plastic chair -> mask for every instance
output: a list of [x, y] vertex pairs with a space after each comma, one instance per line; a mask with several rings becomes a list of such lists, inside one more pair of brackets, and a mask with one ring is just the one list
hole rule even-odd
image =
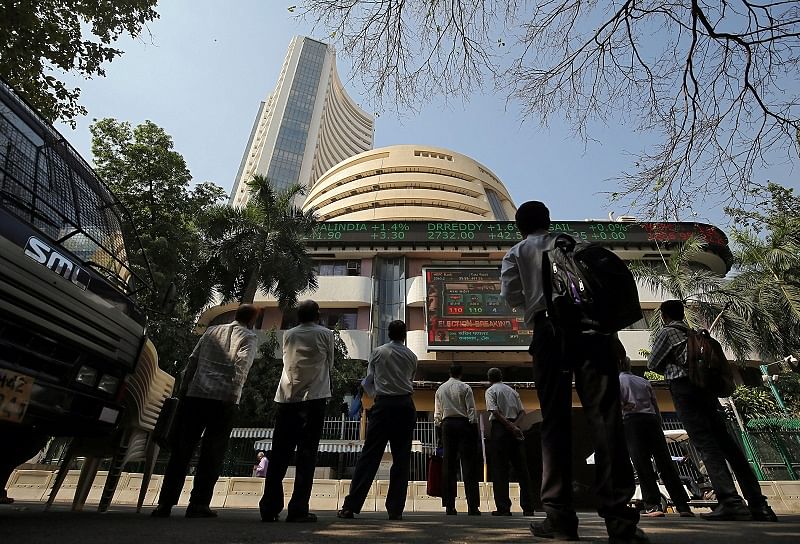
[[[123, 402], [125, 408], [124, 419], [118, 430], [109, 437], [91, 438], [75, 438], [71, 442], [55, 480], [46, 508], [50, 507], [66, 477], [70, 464], [78, 457], [85, 457], [72, 505], [73, 510], [82, 510], [102, 459], [110, 457], [112, 461], [100, 501], [99, 510], [106, 511], [111, 502], [123, 468], [128, 462], [144, 460], [146, 467], [136, 511], [141, 509], [155, 462], [159, 452], [159, 437], [155, 434], [163, 404], [171, 395], [174, 385], [174, 378], [158, 368], [158, 356], [152, 342], [147, 340], [134, 373], [128, 377]], [[158, 429], [164, 435], [169, 429], [163, 423]]]

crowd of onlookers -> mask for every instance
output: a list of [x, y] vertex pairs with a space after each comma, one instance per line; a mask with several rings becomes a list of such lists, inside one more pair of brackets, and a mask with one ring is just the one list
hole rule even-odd
[[[630, 364], [616, 335], [569, 329], [558, 325], [548, 313], [542, 281], [542, 259], [551, 242], [549, 211], [543, 203], [531, 201], [520, 206], [515, 219], [523, 239], [504, 256], [501, 271], [501, 294], [512, 307], [521, 308], [534, 333], [530, 349], [541, 414], [542, 473], [541, 496], [545, 517], [530, 525], [535, 538], [578, 539], [578, 518], [574, 509], [572, 465], [572, 406], [573, 384], [583, 407], [595, 452], [596, 477], [593, 492], [612, 544], [650, 542], [638, 526], [640, 516], [664, 516], [653, 461], [680, 516], [694, 516], [665, 444], [657, 403], [648, 381], [631, 373]], [[200, 456], [186, 517], [216, 517], [209, 506], [242, 390], [257, 349], [256, 333], [252, 329], [260, 314], [257, 307], [240, 305], [232, 323], [210, 327], [195, 346], [181, 381], [177, 431], [154, 517], [167, 517], [178, 500], [194, 447], [201, 442]], [[297, 306], [299, 325], [285, 332], [283, 343], [283, 370], [274, 399], [278, 406], [269, 462], [261, 451], [254, 473], [266, 479], [260, 506], [261, 521], [277, 522], [284, 507], [283, 479], [293, 458], [297, 469], [285, 522], [313, 522], [317, 519], [309, 504], [326, 403], [331, 396], [330, 374], [334, 359], [334, 332], [318, 324], [320, 307], [309, 299]], [[664, 327], [656, 338], [647, 366], [666, 376], [678, 416], [703, 459], [719, 505], [701, 517], [710, 520], [777, 521], [739, 445], [727, 432], [717, 397], [689, 380], [686, 370], [687, 329], [682, 302], [671, 300], [660, 305]], [[412, 394], [418, 358], [405, 346], [406, 324], [398, 320], [388, 324], [389, 341], [371, 353], [363, 388], [375, 398], [368, 415], [365, 443], [337, 517], [349, 519], [360, 513], [388, 443], [393, 458], [385, 507], [390, 520], [402, 520], [407, 493], [412, 437], [416, 414]], [[479, 516], [478, 415], [471, 388], [461, 380], [462, 367], [451, 366], [449, 379], [436, 390], [434, 418], [443, 447], [443, 504], [446, 515], [456, 515], [456, 483], [458, 468], [462, 468], [468, 515]], [[520, 505], [525, 516], [534, 515], [534, 497], [523, 445], [525, 412], [517, 392], [503, 381], [501, 369], [491, 368], [485, 398], [491, 424], [489, 439], [493, 452], [494, 516], [510, 516], [509, 471], [513, 467], [520, 484]], [[642, 493], [643, 511], [631, 506], [636, 485], [631, 460], [637, 471]], [[737, 494], [729, 464], [745, 497]]]

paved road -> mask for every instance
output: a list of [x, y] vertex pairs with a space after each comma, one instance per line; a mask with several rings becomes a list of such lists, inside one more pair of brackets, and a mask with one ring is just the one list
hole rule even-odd
[[[57, 507], [46, 513], [40, 503], [0, 506], [0, 541], [4, 544], [155, 544], [163, 542], [175, 543], [252, 544], [281, 543], [291, 544], [328, 543], [439, 543], [548, 542], [534, 539], [528, 531], [529, 519], [518, 515], [511, 518], [494, 518], [485, 514], [479, 518], [462, 515], [454, 517], [428, 513], [410, 513], [401, 521], [389, 521], [380, 513], [365, 514], [354, 520], [338, 520], [333, 512], [321, 512], [316, 524], [261, 523], [256, 510], [223, 510], [217, 519], [187, 519], [182, 516], [183, 509], [176, 508], [171, 519], [153, 519], [148, 516], [149, 512], [137, 515], [131, 508], [115, 508], [103, 515], [91, 510], [81, 513], [70, 512], [66, 507]], [[782, 516], [780, 523], [705, 522], [698, 519], [686, 519], [675, 516], [641, 522], [654, 544], [730, 544], [735, 541], [750, 544], [775, 543], [800, 543], [800, 516]], [[605, 543], [603, 523], [597, 517], [587, 513], [581, 515], [581, 534], [583, 541]]]

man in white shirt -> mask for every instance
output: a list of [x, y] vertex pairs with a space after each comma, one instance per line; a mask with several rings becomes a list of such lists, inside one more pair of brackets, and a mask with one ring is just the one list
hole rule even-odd
[[181, 380], [178, 394], [180, 401], [174, 424], [176, 435], [160, 493], [157, 508], [150, 514], [154, 517], [169, 517], [173, 506], [177, 503], [184, 483], [191, 457], [198, 442], [202, 444], [186, 518], [216, 517], [217, 513], [209, 508], [214, 486], [218, 479], [243, 387], [257, 351], [257, 335], [252, 329], [261, 313], [255, 306], [244, 304], [237, 309], [233, 323], [209, 327], [195, 346]]
[[502, 382], [502, 371], [498, 368], [491, 368], [488, 372], [488, 379], [491, 385], [485, 392], [486, 410], [490, 413], [491, 429], [490, 433], [493, 456], [492, 470], [493, 492], [496, 509], [492, 514], [498, 516], [511, 516], [511, 502], [509, 494], [509, 465], [513, 466], [519, 480], [520, 488], [520, 503], [524, 516], [534, 516], [534, 499], [524, 446], [524, 436], [522, 431], [515, 423], [525, 412], [519, 395], [513, 388]]
[[389, 342], [375, 349], [370, 356], [366, 378], [374, 384], [375, 402], [369, 411], [365, 443], [354, 470], [349, 492], [337, 514], [339, 518], [349, 519], [360, 512], [379, 467], [386, 445], [390, 445], [392, 457], [389, 485], [385, 505], [390, 520], [401, 520], [405, 505], [408, 485], [412, 438], [416, 420], [416, 410], [413, 401], [413, 381], [417, 367], [417, 356], [404, 343], [406, 336], [406, 324], [400, 320], [394, 320], [388, 326]]
[[578, 521], [573, 502], [572, 453], [572, 389], [573, 377], [590, 429], [595, 450], [595, 490], [599, 515], [604, 518], [610, 544], [644, 544], [650, 541], [638, 527], [639, 513], [628, 505], [635, 490], [635, 483], [625, 441], [619, 397], [617, 358], [613, 352], [613, 336], [561, 329], [555, 325], [548, 315], [543, 286], [543, 254], [552, 247], [549, 210], [542, 202], [531, 201], [521, 204], [514, 217], [523, 240], [510, 249], [503, 258], [501, 270], [501, 294], [512, 308], [524, 308], [524, 320], [534, 328], [532, 343], [529, 350], [533, 357], [533, 372], [542, 411], [541, 437], [542, 445], [542, 480], [541, 499], [548, 518], [530, 525], [534, 536], [545, 538], [578, 539]]
[[462, 369], [461, 365], [452, 365], [450, 369], [450, 379], [439, 387], [435, 394], [434, 423], [439, 428], [444, 451], [443, 458], [443, 501], [447, 515], [456, 515], [457, 472], [460, 461], [462, 470], [469, 515], [480, 515], [479, 481], [478, 476], [478, 438], [477, 417], [473, 393], [470, 386], [461, 381]]
[[317, 520], [316, 515], [309, 512], [309, 502], [313, 483], [318, 447], [321, 436], [327, 400], [331, 397], [330, 374], [334, 358], [334, 336], [332, 331], [318, 324], [320, 316], [318, 304], [312, 300], [306, 300], [298, 304], [297, 313], [300, 324], [285, 332], [283, 340], [283, 369], [274, 401], [279, 404], [272, 442], [272, 455], [266, 477], [264, 494], [259, 504], [262, 521], [269, 522], [277, 521], [284, 505], [283, 480], [296, 447], [296, 470], [292, 497], [288, 506], [286, 522], [313, 522]]

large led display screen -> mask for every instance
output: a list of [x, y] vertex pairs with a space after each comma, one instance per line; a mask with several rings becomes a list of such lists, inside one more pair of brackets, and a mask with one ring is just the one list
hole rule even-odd
[[532, 338], [532, 330], [524, 323], [522, 313], [511, 309], [500, 296], [500, 271], [498, 267], [444, 268], [423, 268], [423, 275], [425, 279], [427, 338], [428, 349], [432, 351], [440, 350], [515, 351], [527, 350]]

